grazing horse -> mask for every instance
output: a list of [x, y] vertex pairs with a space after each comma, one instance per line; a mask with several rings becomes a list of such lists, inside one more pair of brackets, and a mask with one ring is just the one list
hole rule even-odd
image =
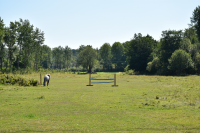
[[44, 81], [43, 86], [46, 86], [46, 82], [47, 82], [47, 86], [48, 86], [50, 79], [50, 74], [48, 74], [44, 76]]

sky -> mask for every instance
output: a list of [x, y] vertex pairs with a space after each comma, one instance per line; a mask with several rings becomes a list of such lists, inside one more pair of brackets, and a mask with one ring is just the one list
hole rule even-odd
[[44, 44], [52, 48], [60, 46], [64, 47], [67, 46], [73, 49], [78, 49], [82, 45], [92, 45], [93, 48], [100, 48], [104, 43], [108, 43], [112, 46], [114, 42], [118, 42], [122, 43], [131, 40], [135, 34], [141, 33], [144, 37], [148, 34], [156, 40], [160, 40], [162, 31], [169, 30], [184, 30], [190, 23], [190, 19], [195, 8], [200, 5], [200, 0], [0, 0], [0, 16], [6, 26], [11, 22], [19, 21], [20, 18], [24, 20], [29, 20], [33, 26], [38, 28], [45, 33], [45, 40]]

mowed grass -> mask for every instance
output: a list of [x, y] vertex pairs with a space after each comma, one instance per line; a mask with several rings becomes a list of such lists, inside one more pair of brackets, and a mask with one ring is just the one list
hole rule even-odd
[[[117, 83], [118, 87], [112, 87], [113, 83], [105, 84], [92, 84], [95, 86], [85, 86], [89, 84], [89, 76], [87, 75], [52, 73], [51, 76], [50, 85], [45, 87], [30, 87], [6, 86], [0, 85], [0, 132], [146, 132], [182, 132], [200, 132], [200, 76], [194, 76], [177, 77], [169, 76], [160, 76], [126, 75], [122, 73], [117, 73]], [[114, 73], [99, 73], [97, 74], [92, 74], [92, 78], [114, 78]], [[39, 74], [35, 73], [30, 75], [24, 75], [25, 77], [39, 79]]]

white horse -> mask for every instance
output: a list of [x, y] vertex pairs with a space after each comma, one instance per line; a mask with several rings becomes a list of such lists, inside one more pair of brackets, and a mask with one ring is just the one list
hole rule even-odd
[[48, 74], [44, 76], [44, 81], [43, 86], [46, 86], [46, 82], [47, 82], [47, 86], [48, 86], [50, 79], [50, 74]]

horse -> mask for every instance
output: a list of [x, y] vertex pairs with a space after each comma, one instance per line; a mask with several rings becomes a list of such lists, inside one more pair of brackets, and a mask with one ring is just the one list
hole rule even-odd
[[50, 77], [51, 77], [50, 74], [48, 74], [44, 76], [44, 81], [43, 86], [46, 86], [46, 81], [47, 83], [47, 87], [49, 85]]

